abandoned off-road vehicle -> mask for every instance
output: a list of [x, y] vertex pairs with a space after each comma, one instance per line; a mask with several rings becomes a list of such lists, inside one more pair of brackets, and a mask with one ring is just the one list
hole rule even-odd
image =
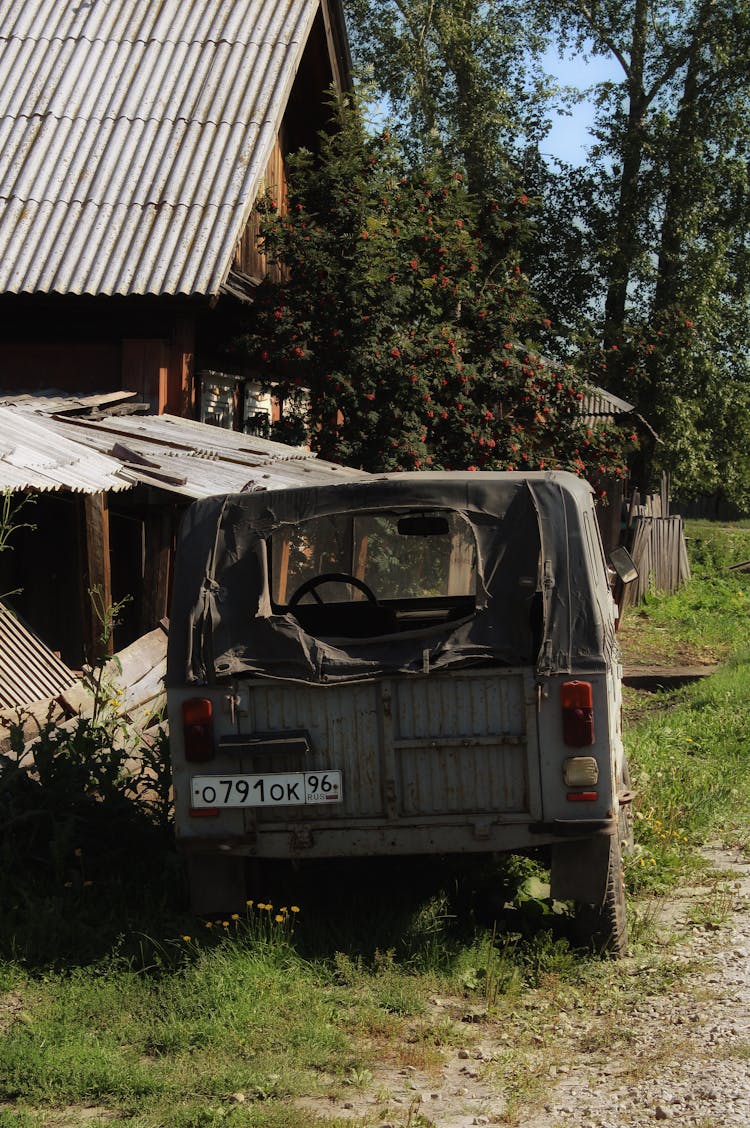
[[335, 485], [226, 495], [196, 502], [186, 515], [178, 555], [170, 632], [167, 684], [178, 840], [187, 860], [194, 910], [206, 914], [244, 905], [246, 859], [309, 859], [428, 854], [448, 855], [550, 848], [552, 897], [575, 902], [589, 942], [618, 955], [627, 944], [621, 858], [631, 797], [621, 735], [621, 667], [615, 631], [616, 614], [589, 485], [569, 473], [409, 473], [349, 481]]

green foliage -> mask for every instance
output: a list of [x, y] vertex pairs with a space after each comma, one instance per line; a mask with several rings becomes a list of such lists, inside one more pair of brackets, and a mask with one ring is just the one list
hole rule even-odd
[[566, 468], [595, 480], [606, 473], [623, 474], [621, 434], [585, 428], [579, 411], [583, 393], [569, 370], [551, 368], [532, 343], [545, 322], [531, 300], [519, 260], [530, 201], [523, 195], [504, 200], [470, 194], [463, 174], [438, 165], [414, 170], [406, 166], [390, 133], [366, 137], [358, 110], [339, 106], [339, 130], [322, 140], [320, 161], [303, 152], [290, 165], [289, 214], [280, 215], [271, 196], [266, 203], [262, 232], [269, 259], [280, 266], [286, 279], [279, 284], [268, 277], [255, 293], [252, 322], [242, 344], [254, 367], [284, 402], [284, 417], [276, 435], [297, 442], [308, 429], [312, 447], [324, 457], [370, 470]]
[[[747, 202], [750, 143], [750, 7], [747, 0], [632, 0], [587, 4], [574, 0], [553, 3], [404, 0], [353, 0], [349, 7], [355, 64], [389, 112], [409, 152], [432, 161], [436, 152], [466, 171], [472, 191], [531, 196], [535, 206], [518, 259], [532, 291], [550, 315], [551, 328], [537, 332], [547, 355], [574, 362], [580, 380], [596, 380], [635, 405], [661, 440], [646, 443], [631, 468], [637, 485], [650, 490], [664, 470], [671, 472], [674, 491], [685, 498], [708, 494], [750, 507], [750, 373], [747, 346], [747, 318], [750, 299]], [[541, 156], [552, 110], [589, 96], [596, 113], [585, 167], [569, 167]], [[612, 74], [589, 90], [560, 90], [540, 68], [544, 44], [583, 61], [593, 56], [609, 61]]]
[[[558, 32], [570, 49], [608, 57], [621, 78], [596, 87], [597, 117], [587, 170], [561, 170], [548, 178], [543, 210], [546, 230], [540, 229], [541, 260], [535, 278], [544, 301], [574, 333], [597, 343], [598, 357], [585, 347], [580, 358], [585, 371], [603, 369], [602, 382], [637, 406], [662, 440], [636, 466], [636, 479], [647, 488], [661, 469], [672, 471], [674, 489], [683, 497], [712, 492], [746, 506], [750, 500], [746, 435], [750, 421], [750, 374], [747, 351], [748, 267], [747, 225], [750, 63], [750, 8], [745, 0], [716, 5], [710, 0], [630, 0], [625, 4], [584, 5], [573, 0], [555, 7]], [[559, 233], [566, 212], [578, 217], [572, 234]]]
[[747, 573], [730, 570], [733, 565], [750, 559], [750, 529], [739, 525], [717, 525], [707, 522], [689, 522], [687, 528], [693, 578], [677, 595], [650, 597], [640, 609], [627, 611], [625, 626], [637, 615], [637, 634], [643, 634], [647, 645], [655, 632], [668, 640], [665, 657], [670, 658], [669, 646], [692, 655], [724, 658], [728, 664], [712, 676], [672, 694], [661, 694], [647, 703], [641, 720], [626, 729], [628, 754], [636, 790], [636, 851], [627, 859], [630, 890], [666, 891], [696, 869], [695, 848], [717, 833], [732, 844], [748, 848], [750, 819], [750, 761], [746, 737], [750, 724], [750, 615], [750, 579]]
[[[61, 719], [53, 703], [43, 719], [21, 708], [10, 726], [9, 747], [0, 757], [0, 863], [4, 877], [0, 885], [0, 952], [17, 954], [33, 963], [68, 957], [87, 959], [110, 927], [116, 936], [124, 927], [120, 897], [139, 902], [138, 886], [152, 862], [152, 853], [171, 840], [171, 779], [166, 728], [156, 717], [147, 732], [137, 732], [121, 715], [121, 694], [107, 676], [104, 662], [86, 670], [83, 679], [91, 694], [91, 709], [67, 720]], [[102, 617], [102, 636], [105, 641], [119, 611], [117, 606]], [[102, 897], [108, 906], [106, 922], [101, 913]], [[70, 914], [79, 914], [78, 928]]]
[[731, 567], [750, 560], [750, 530], [737, 524], [723, 526], [708, 522], [687, 521], [686, 530], [693, 579], [672, 596], [656, 593], [649, 594], [643, 603], [626, 611], [621, 630], [626, 649], [640, 662], [650, 662], [654, 665], [693, 665], [720, 661], [731, 655], [750, 651], [750, 577], [748, 573]]
[[546, 130], [545, 109], [549, 85], [537, 61], [545, 40], [544, 15], [533, 5], [501, 0], [443, 0], [438, 4], [423, 0], [384, 0], [350, 0], [347, 10], [353, 41], [353, 55], [362, 79], [378, 84], [410, 153], [428, 161], [439, 151], [452, 163], [465, 169], [473, 192], [506, 191], [510, 185], [520, 183], [520, 169]]
[[33, 502], [33, 498], [26, 494], [19, 500], [17, 496], [13, 491], [6, 489], [0, 495], [0, 552], [4, 551], [11, 547], [10, 540], [14, 533], [20, 529], [34, 527], [27, 523], [19, 521], [19, 516], [24, 507]]

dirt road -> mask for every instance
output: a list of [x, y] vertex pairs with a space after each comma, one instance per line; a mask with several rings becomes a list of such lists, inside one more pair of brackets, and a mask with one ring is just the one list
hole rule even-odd
[[718, 879], [659, 906], [658, 937], [653, 957], [627, 959], [618, 969], [615, 989], [593, 1008], [580, 998], [567, 1005], [564, 994], [533, 992], [505, 1022], [462, 1009], [455, 999], [434, 999], [433, 1024], [441, 1013], [454, 1032], [454, 1046], [442, 1052], [441, 1063], [428, 1069], [377, 1067], [366, 1085], [334, 1102], [309, 1100], [310, 1111], [349, 1119], [360, 1128], [468, 1128], [475, 1125], [517, 1125], [523, 1128], [639, 1128], [661, 1121], [700, 1128], [750, 1128], [750, 859], [716, 846], [705, 851]]
[[[611, 1052], [577, 1053], [571, 1058], [570, 1072], [551, 1089], [541, 1114], [520, 1117], [524, 1128], [634, 1128], [660, 1121], [711, 1128], [750, 1125], [750, 863], [742, 855], [715, 848], [708, 852], [713, 863], [728, 874], [712, 908], [715, 919], [726, 915], [725, 923], [717, 927], [711, 919], [687, 931], [671, 958], [694, 968], [676, 992], [646, 996], [631, 1012], [620, 1016], [622, 1023]], [[673, 902], [669, 914], [678, 929], [690, 916], [696, 895]]]

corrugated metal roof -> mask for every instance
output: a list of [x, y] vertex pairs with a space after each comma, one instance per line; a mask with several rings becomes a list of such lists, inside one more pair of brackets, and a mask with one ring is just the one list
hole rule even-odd
[[600, 422], [604, 419], [611, 419], [619, 415], [631, 413], [635, 410], [634, 406], [606, 390], [597, 386], [591, 385], [584, 388], [584, 398], [581, 405], [581, 411], [587, 422]]
[[0, 602], [0, 708], [12, 709], [55, 697], [76, 683], [77, 678], [54, 653]]
[[[73, 447], [84, 452], [91, 461], [102, 458], [119, 469], [124, 478], [194, 498], [250, 489], [275, 489], [368, 477], [363, 472], [324, 462], [307, 450], [169, 415], [87, 417], [78, 415], [46, 414], [47, 410], [62, 411], [60, 395], [48, 401], [32, 396], [19, 398], [12, 407], [0, 408], [0, 419], [10, 413], [15, 421], [15, 434], [28, 435], [30, 425], [43, 432], [44, 451]], [[115, 487], [99, 484], [97, 489], [124, 488], [125, 481]], [[3, 483], [3, 462], [0, 457], [0, 489]], [[26, 488], [41, 488], [31, 481]], [[0, 426], [0, 454], [3, 432]], [[25, 488], [11, 484], [9, 488]]]
[[194, 498], [252, 489], [278, 489], [302, 485], [329, 484], [335, 481], [366, 477], [365, 473], [319, 460], [307, 449], [287, 446], [261, 438], [168, 415], [115, 418], [95, 420], [73, 417], [50, 421], [59, 427], [61, 434], [76, 436], [77, 441], [115, 455], [138, 481]]
[[134, 479], [123, 470], [122, 463], [75, 441], [73, 435], [68, 437], [55, 433], [45, 422], [31, 418], [27, 413], [0, 406], [0, 490], [29, 490], [44, 492], [66, 489], [76, 492], [91, 493], [108, 490], [119, 491], [130, 488]]
[[0, 291], [106, 294], [218, 294], [254, 201], [281, 122], [296, 71], [320, 0], [149, 0], [83, 0], [75, 4], [53, 0], [0, 0]]

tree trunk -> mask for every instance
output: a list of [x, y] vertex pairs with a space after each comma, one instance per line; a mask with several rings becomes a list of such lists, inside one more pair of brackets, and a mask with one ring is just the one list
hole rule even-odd
[[622, 150], [623, 155], [615, 236], [615, 248], [610, 261], [605, 308], [604, 341], [608, 359], [608, 375], [614, 386], [621, 386], [621, 363], [618, 351], [612, 351], [612, 346], [619, 346], [622, 339], [626, 315], [628, 289], [632, 274], [634, 262], [639, 252], [638, 229], [642, 211], [640, 177], [644, 148], [644, 120], [648, 102], [644, 89], [644, 67], [648, 30], [648, 0], [636, 0], [633, 19], [630, 60], [627, 76], [628, 102], [628, 115]]
[[701, 204], [695, 196], [695, 179], [692, 173], [695, 167], [695, 147], [702, 135], [698, 97], [700, 88], [708, 19], [715, 0], [706, 0], [702, 7], [690, 49], [681, 100], [677, 113], [668, 162], [664, 215], [662, 225], [653, 313], [657, 315], [679, 300], [680, 272], [685, 241], [684, 234], [691, 216]]

